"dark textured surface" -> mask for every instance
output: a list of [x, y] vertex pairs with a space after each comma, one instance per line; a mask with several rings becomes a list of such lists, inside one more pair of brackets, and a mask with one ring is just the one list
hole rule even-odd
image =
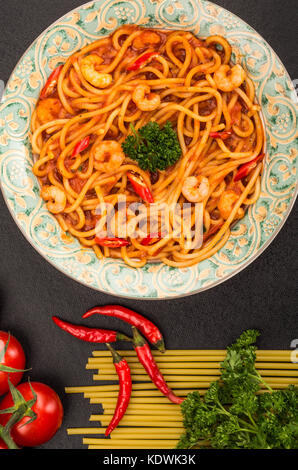
[[[79, 323], [81, 314], [91, 306], [98, 304], [116, 303], [117, 299], [86, 288], [69, 279], [54, 268], [36, 253], [17, 228], [1, 197], [1, 203], [0, 328], [9, 330], [18, 337], [24, 346], [28, 360], [26, 364], [32, 368], [31, 379], [43, 381], [56, 389], [61, 396], [65, 409], [65, 418], [63, 427], [52, 441], [43, 448], [82, 448], [81, 437], [66, 437], [66, 427], [88, 426], [88, 418], [92, 411], [97, 412], [96, 406], [91, 407], [81, 395], [68, 396], [64, 395], [64, 385], [92, 385], [92, 371], [85, 371], [85, 362], [93, 349], [91, 345], [78, 342], [58, 330], [51, 322], [51, 314]], [[274, 348], [289, 349], [291, 340], [298, 337], [297, 310], [297, 207], [292, 212], [281, 232], [262, 256], [241, 273], [218, 287], [194, 296], [172, 301], [138, 301], [120, 300], [122, 304], [134, 308], [147, 315], [160, 326], [165, 335], [168, 348], [223, 348], [246, 328], [258, 328], [263, 333], [258, 345], [263, 348]], [[0, 78], [7, 81], [18, 59], [37, 36], [56, 19], [82, 3], [82, 0], [1, 0], [0, 29], [1, 33], [0, 52]], [[235, 13], [252, 26], [266, 39], [281, 58], [292, 78], [298, 78], [297, 61], [297, 0], [282, 2], [278, 0], [218, 0], [217, 3]], [[114, 320], [94, 318], [91, 324], [106, 328], [113, 327], [129, 332], [121, 323]]]

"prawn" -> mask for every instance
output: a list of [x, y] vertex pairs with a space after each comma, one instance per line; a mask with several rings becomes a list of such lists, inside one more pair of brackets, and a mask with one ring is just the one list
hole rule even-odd
[[229, 65], [221, 65], [218, 70], [214, 74], [214, 80], [216, 85], [219, 90], [226, 92], [231, 92], [237, 88], [241, 86], [241, 84], [245, 81], [246, 75], [244, 69], [238, 64], [231, 68]]
[[60, 100], [56, 98], [45, 98], [47, 99], [40, 100], [36, 110], [38, 119], [43, 123], [47, 123], [56, 120], [59, 116], [60, 110], [61, 112], [62, 106]]
[[42, 189], [41, 194], [42, 198], [46, 201], [48, 201], [47, 206], [48, 209], [51, 213], [56, 214], [63, 212], [66, 206], [67, 200], [66, 196], [63, 190], [57, 187], [58, 186], [44, 186]]
[[207, 177], [201, 176], [195, 177], [197, 176], [191, 176], [186, 178], [183, 184], [182, 191], [183, 196], [190, 202], [196, 203], [201, 202], [208, 196], [209, 192], [209, 181]]
[[149, 31], [143, 31], [140, 35], [135, 38], [133, 42], [133, 47], [136, 49], [144, 49], [151, 46], [157, 46], [161, 43], [161, 38], [159, 34], [155, 32]]
[[91, 54], [84, 57], [81, 62], [80, 67], [82, 73], [84, 77], [89, 83], [95, 87], [100, 88], [105, 88], [111, 85], [112, 81], [112, 75], [106, 73], [100, 72], [95, 68], [103, 63], [103, 59], [95, 54]]
[[152, 93], [150, 87], [147, 85], [138, 85], [135, 89], [132, 96], [132, 99], [137, 106], [141, 111], [152, 111], [156, 109], [160, 106], [161, 100], [160, 96], [158, 94]]
[[94, 158], [94, 168], [99, 171], [106, 173], [111, 173], [117, 170], [122, 164], [125, 158], [125, 155], [119, 142], [111, 140], [110, 141], [106, 140], [95, 144], [92, 151]]
[[[221, 194], [218, 204], [218, 208], [220, 212], [221, 217], [226, 221], [229, 217], [232, 211], [234, 206], [239, 199], [241, 194], [240, 192], [240, 194], [236, 191], [233, 189], [228, 189]], [[244, 210], [240, 207], [237, 213], [237, 218], [242, 218], [244, 214]]]

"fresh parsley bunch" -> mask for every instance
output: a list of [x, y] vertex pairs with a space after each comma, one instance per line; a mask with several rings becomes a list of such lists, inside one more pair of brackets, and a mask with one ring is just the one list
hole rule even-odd
[[[256, 330], [246, 330], [232, 346], [227, 349], [227, 357], [221, 365], [221, 378], [212, 384], [202, 399], [198, 392], [190, 393], [181, 406], [184, 418], [185, 433], [181, 438], [177, 447], [181, 449], [194, 448], [241, 449], [298, 449], [298, 387], [290, 386], [285, 390], [274, 391], [263, 379], [255, 367], [256, 356], [254, 344], [259, 334]], [[268, 391], [257, 395], [261, 384], [265, 385]]]
[[122, 146], [124, 153], [133, 160], [137, 161], [141, 169], [147, 171], [154, 172], [157, 170], [164, 170], [177, 162], [181, 155], [181, 150], [177, 135], [173, 129], [171, 124], [168, 120], [162, 129], [156, 122], [150, 122], [143, 127], [137, 132], [131, 124], [131, 127], [133, 134], [128, 136]]

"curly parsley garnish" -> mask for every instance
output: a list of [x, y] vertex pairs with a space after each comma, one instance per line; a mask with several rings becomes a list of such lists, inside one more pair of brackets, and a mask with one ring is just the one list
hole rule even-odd
[[[181, 437], [178, 448], [256, 449], [298, 449], [298, 388], [292, 385], [283, 390], [274, 391], [265, 381], [255, 367], [256, 356], [254, 344], [259, 334], [256, 330], [246, 330], [232, 346], [227, 349], [227, 355], [221, 366], [221, 376], [219, 380], [211, 384], [204, 397], [200, 397], [198, 392], [190, 393], [181, 406], [184, 418], [185, 434]], [[261, 385], [268, 391], [259, 395]]]
[[150, 122], [143, 127], [137, 132], [131, 124], [131, 127], [133, 134], [128, 136], [122, 146], [124, 153], [133, 160], [137, 161], [141, 169], [146, 171], [148, 170], [153, 173], [157, 170], [164, 170], [178, 161], [181, 156], [181, 150], [177, 135], [173, 129], [171, 124], [168, 120], [162, 129], [156, 122]]

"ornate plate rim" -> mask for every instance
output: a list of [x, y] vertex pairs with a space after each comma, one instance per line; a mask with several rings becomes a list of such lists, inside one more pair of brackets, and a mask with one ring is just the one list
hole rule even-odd
[[[48, 257], [46, 255], [39, 246], [35, 245], [30, 237], [17, 219], [15, 213], [9, 203], [4, 189], [1, 174], [0, 177], [0, 187], [4, 202], [13, 220], [19, 229], [24, 238], [28, 241], [32, 248], [47, 262], [64, 275], [85, 287], [90, 288], [94, 291], [121, 298], [130, 300], [158, 301], [179, 299], [195, 295], [213, 288], [231, 279], [245, 269], [257, 259], [268, 247], [274, 240], [284, 226], [295, 204], [298, 194], [298, 179], [296, 176], [295, 190], [291, 197], [291, 201], [288, 206], [281, 221], [278, 226], [264, 243], [261, 248], [258, 248], [254, 255], [250, 257], [241, 265], [233, 271], [212, 283], [189, 292], [181, 294], [159, 297], [134, 296], [122, 294], [104, 290], [103, 285], [101, 288], [90, 285], [63, 269]], [[44, 37], [50, 30], [61, 22], [65, 18], [85, 7], [95, 4], [98, 0], [91, 0], [82, 4], [67, 12], [51, 24], [37, 36], [20, 57], [12, 71], [4, 89], [2, 97], [4, 97], [12, 76], [15, 72], [19, 65], [34, 45], [40, 39]], [[287, 78], [292, 85], [292, 80], [283, 62], [271, 46], [256, 29], [251, 26], [239, 16], [227, 9], [209, 0], [190, 0], [193, 2], [197, 2], [216, 7], [222, 11], [230, 14], [257, 35], [270, 50], [274, 57], [276, 57], [280, 63]], [[4, 103], [1, 98], [0, 106]], [[295, 92], [294, 85], [291, 90]], [[2, 153], [0, 150], [0, 158]]]

